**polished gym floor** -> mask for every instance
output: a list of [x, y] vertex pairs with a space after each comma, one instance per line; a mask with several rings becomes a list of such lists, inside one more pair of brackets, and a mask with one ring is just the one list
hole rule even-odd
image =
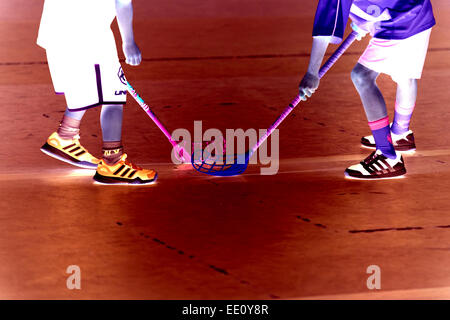
[[[242, 176], [223, 178], [201, 175], [187, 165], [177, 166], [170, 161], [171, 144], [130, 96], [125, 109], [123, 136], [124, 146], [131, 160], [144, 167], [155, 168], [160, 176], [153, 186], [106, 186], [93, 184], [92, 171], [75, 168], [44, 155], [39, 148], [57, 127], [65, 108], [64, 97], [54, 95], [44, 51], [35, 44], [43, 1], [0, 1], [0, 142], [0, 299], [410, 299], [450, 299], [450, 140], [450, 89], [450, 4], [445, 0], [433, 0], [437, 24], [433, 31], [412, 125], [417, 143], [417, 153], [405, 157], [408, 173], [404, 179], [380, 181], [355, 181], [344, 179], [344, 168], [363, 159], [371, 152], [360, 147], [359, 138], [369, 132], [363, 109], [350, 78], [350, 72], [369, 39], [354, 44], [322, 80], [319, 90], [310, 100], [301, 103], [279, 128], [280, 158], [277, 175], [260, 175], [261, 164], [251, 165]], [[296, 0], [181, 0], [177, 2], [134, 0], [135, 33], [145, 61], [138, 67], [124, 66], [127, 78], [170, 131], [183, 127], [193, 132], [194, 120], [202, 120], [203, 128], [263, 129], [269, 127], [296, 94], [299, 80], [307, 67], [316, 1]], [[87, 111], [81, 127], [81, 141], [93, 154], [100, 155], [101, 139], [98, 110]], [[378, 80], [392, 117], [396, 85], [385, 75]], [[78, 265], [81, 271], [81, 290], [68, 290], [66, 267]], [[367, 267], [377, 265], [381, 272], [381, 290], [369, 290]]]

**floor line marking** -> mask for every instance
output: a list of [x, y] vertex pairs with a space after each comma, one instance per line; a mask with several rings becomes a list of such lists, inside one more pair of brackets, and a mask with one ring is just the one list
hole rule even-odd
[[390, 290], [388, 291], [380, 290], [365, 292], [353, 293], [349, 293], [330, 295], [311, 296], [290, 298], [288, 300], [374, 300], [378, 299], [385, 300], [407, 299], [422, 300], [446, 300], [450, 299], [450, 287], [436, 287], [434, 288], [406, 289], [407, 290]]
[[[284, 58], [288, 58], [309, 57], [310, 54], [305, 52], [306, 53], [298, 53], [276, 54], [254, 54], [250, 55], [208, 56], [204, 56], [168, 57], [143, 58], [142, 61], [147, 62], [153, 62], [176, 61], [191, 61], [214, 60], [229, 60], [252, 59], [263, 59]], [[0, 66], [6, 66], [29, 65], [47, 65], [47, 61], [27, 61], [19, 62], [0, 62]], [[429, 48], [428, 51], [431, 52], [443, 52], [450, 51], [450, 48]], [[343, 54], [344, 55], [361, 55], [363, 51], [350, 51]], [[125, 61], [125, 59], [120, 59], [121, 63]], [[327, 52], [326, 56], [330, 56], [331, 54]]]
[[353, 234], [364, 233], [374, 233], [378, 232], [395, 231], [402, 231], [423, 230], [427, 230], [439, 228], [442, 229], [450, 229], [450, 225], [445, 226], [443, 225], [439, 225], [441, 226], [436, 226], [422, 227], [418, 226], [414, 227], [401, 227], [381, 228], [372, 229], [358, 230], [349, 230], [348, 232]]
[[[30, 179], [30, 174], [41, 174], [45, 175], [52, 174], [57, 175], [59, 174], [65, 178], [78, 178], [94, 175], [94, 170], [85, 169], [59, 168], [55, 168], [53, 169], [35, 171], [29, 171], [23, 173], [25, 169], [19, 172], [0, 173], [0, 180], [21, 179]], [[316, 163], [345, 162], [343, 161], [357, 161], [362, 159], [365, 156], [361, 154], [352, 154], [350, 155], [336, 155], [317, 157], [293, 158], [279, 161], [279, 164], [287, 165], [294, 164], [297, 166], [305, 164]], [[438, 149], [434, 150], [417, 151], [413, 157], [414, 158], [441, 156], [450, 156], [450, 149]], [[344, 170], [339, 166], [334, 167], [298, 170], [292, 170], [280, 171], [276, 174], [290, 174], [297, 173], [322, 172]], [[167, 166], [172, 168], [166, 170], [171, 172], [175, 164], [169, 162], [165, 163], [138, 163], [142, 166]], [[190, 177], [195, 179], [204, 178], [207, 176], [198, 174], [200, 175], [186, 175], [186, 177]], [[259, 171], [258, 173], [245, 173], [239, 176], [253, 176], [260, 175]], [[182, 175], [182, 170], [178, 172]], [[187, 171], [196, 173], [191, 170]], [[230, 178], [222, 178], [226, 180]], [[38, 176], [36, 179], [40, 179]], [[211, 176], [206, 177], [211, 178]]]

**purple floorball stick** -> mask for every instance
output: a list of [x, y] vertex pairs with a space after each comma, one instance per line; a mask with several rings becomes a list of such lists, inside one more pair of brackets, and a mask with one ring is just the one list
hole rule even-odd
[[[206, 159], [197, 156], [197, 154], [191, 158], [192, 166], [199, 172], [214, 176], [235, 176], [242, 173], [246, 170], [250, 158], [272, 133], [300, 102], [301, 98], [300, 93], [289, 105], [270, 127], [266, 132], [251, 149], [244, 154], [231, 156], [227, 155], [219, 161], [214, 161], [210, 158]], [[326, 73], [350, 46], [356, 39], [360, 40], [366, 33], [355, 26], [353, 26], [353, 30], [321, 68], [319, 72], [319, 78], [322, 78]]]

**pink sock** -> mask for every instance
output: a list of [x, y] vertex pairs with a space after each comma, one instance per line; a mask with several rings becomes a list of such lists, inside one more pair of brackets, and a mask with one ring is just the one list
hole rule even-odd
[[375, 121], [369, 122], [369, 126], [372, 132], [375, 142], [377, 150], [378, 149], [387, 157], [392, 159], [396, 159], [396, 153], [394, 147], [392, 143], [391, 134], [389, 126], [389, 119], [390, 118], [386, 117]]

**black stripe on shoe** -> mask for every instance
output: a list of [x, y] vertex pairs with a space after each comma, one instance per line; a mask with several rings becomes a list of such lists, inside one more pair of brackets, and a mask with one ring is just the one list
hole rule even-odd
[[74, 152], [79, 150], [80, 149], [82, 148], [79, 146], [77, 146], [77, 147], [71, 150], [69, 150], [70, 153], [74, 153]]
[[394, 170], [390, 164], [386, 161], [386, 159], [381, 158], [380, 160], [387, 168], [386, 170], [389, 172], [393, 172]]
[[112, 174], [117, 175], [119, 174], [121, 170], [125, 168], [125, 165], [123, 165], [117, 169], [117, 170]]
[[372, 175], [374, 174], [374, 169], [372, 169], [369, 165], [364, 162], [362, 162], [360, 163], [365, 170]]
[[77, 156], [77, 157], [82, 155], [83, 154], [87, 152], [83, 150], [78, 153], [74, 155]]
[[66, 150], [71, 148], [77, 144], [74, 143], [70, 145], [63, 148], [63, 150]]
[[380, 170], [383, 170], [383, 168], [378, 168], [380, 167], [378, 163], [374, 162], [369, 165], [369, 166], [373, 171], [376, 175]]
[[382, 174], [384, 170], [384, 168], [378, 163], [372, 163], [371, 165], [374, 169], [374, 173], [377, 174]]
[[137, 171], [138, 170], [136, 170], [132, 171], [129, 175], [128, 178], [132, 178], [134, 176]]
[[124, 177], [130, 170], [130, 168], [128, 168], [119, 176]]

